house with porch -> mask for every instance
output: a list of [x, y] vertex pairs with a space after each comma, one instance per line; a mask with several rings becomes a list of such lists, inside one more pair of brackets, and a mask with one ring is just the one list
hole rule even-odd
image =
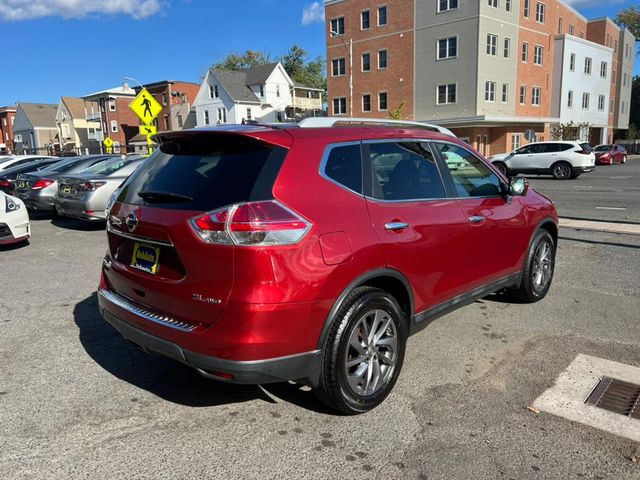
[[95, 138], [102, 131], [102, 123], [98, 118], [87, 119], [90, 113], [100, 112], [98, 103], [94, 101], [84, 100], [80, 98], [68, 97], [63, 96], [60, 100], [56, 114], [56, 124], [58, 135], [60, 152], [74, 152], [80, 154], [85, 154], [90, 153], [89, 149], [90, 145], [89, 138]]

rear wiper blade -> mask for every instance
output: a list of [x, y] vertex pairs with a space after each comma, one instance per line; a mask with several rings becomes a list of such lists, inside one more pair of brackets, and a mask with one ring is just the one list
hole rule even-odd
[[175, 193], [161, 191], [149, 190], [138, 192], [138, 196], [149, 202], [162, 202], [166, 201], [171, 202], [171, 201], [184, 202], [192, 202], [194, 199], [188, 196]]

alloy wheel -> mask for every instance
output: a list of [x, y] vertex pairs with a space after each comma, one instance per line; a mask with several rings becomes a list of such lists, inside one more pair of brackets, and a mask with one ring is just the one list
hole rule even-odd
[[396, 367], [398, 355], [398, 334], [394, 320], [388, 312], [376, 308], [364, 314], [357, 322], [350, 335], [346, 348], [344, 369], [349, 387], [359, 396], [367, 396], [375, 394], [385, 388], [392, 378]]
[[571, 174], [571, 169], [569, 165], [565, 163], [560, 163], [556, 165], [555, 165], [553, 169], [553, 173], [554, 177], [558, 178], [563, 179], [569, 178]]
[[536, 248], [533, 258], [533, 264], [531, 272], [533, 286], [536, 291], [542, 291], [549, 283], [553, 273], [553, 252], [552, 245], [547, 241], [541, 241]]

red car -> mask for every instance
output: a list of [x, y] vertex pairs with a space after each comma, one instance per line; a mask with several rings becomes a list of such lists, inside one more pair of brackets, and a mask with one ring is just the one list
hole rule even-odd
[[321, 127], [334, 119], [314, 119], [297, 126], [231, 126], [158, 134], [159, 150], [127, 180], [112, 207], [108, 222], [108, 251], [104, 259], [99, 290], [100, 312], [123, 336], [146, 351], [167, 356], [192, 367], [208, 378], [236, 383], [255, 384], [293, 380], [311, 386], [328, 405], [347, 414], [366, 412], [381, 403], [393, 388], [402, 367], [407, 339], [434, 319], [493, 292], [508, 291], [521, 301], [535, 302], [547, 295], [553, 276], [558, 232], [556, 211], [551, 201], [529, 187], [523, 178], [506, 179], [472, 149], [445, 130], [393, 124]]
[[594, 150], [596, 157], [596, 165], [611, 165], [615, 163], [625, 164], [627, 160], [627, 152], [625, 148], [615, 144], [605, 144], [596, 146]]

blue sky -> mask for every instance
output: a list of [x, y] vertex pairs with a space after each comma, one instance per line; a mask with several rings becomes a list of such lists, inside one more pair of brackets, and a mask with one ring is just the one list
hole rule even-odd
[[[283, 54], [292, 44], [297, 43], [309, 52], [310, 57], [324, 54], [324, 35], [320, 4], [306, 0], [0, 0], [0, 30], [3, 39], [9, 39], [3, 51], [4, 63], [0, 77], [0, 106], [13, 104], [17, 101], [57, 103], [61, 95], [79, 96], [121, 84], [123, 76], [133, 76], [143, 83], [166, 79], [198, 81], [209, 65], [223, 58], [227, 53], [255, 49], [266, 51], [275, 56]], [[621, 8], [634, 4], [637, 0], [600, 0], [595, 8], [593, 0], [573, 0], [574, 5], [587, 17], [612, 16]], [[635, 73], [640, 73], [640, 59], [636, 59]]]

